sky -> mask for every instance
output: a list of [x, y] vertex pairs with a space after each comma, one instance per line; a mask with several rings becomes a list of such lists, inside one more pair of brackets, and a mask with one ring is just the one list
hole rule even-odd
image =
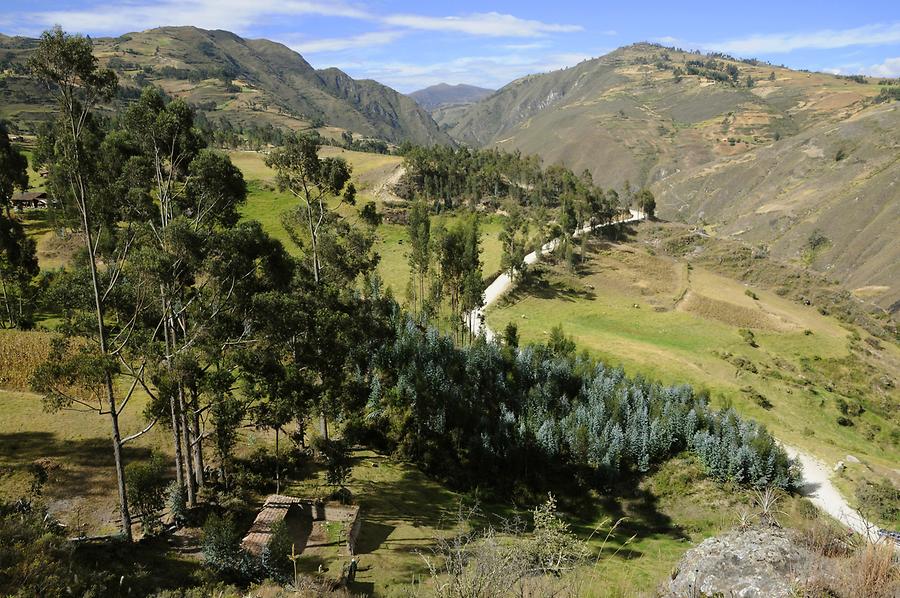
[[523, 75], [563, 68], [637, 41], [651, 41], [688, 49], [725, 52], [743, 58], [756, 58], [793, 68], [888, 77], [900, 77], [900, 0], [817, 2], [778, 0], [648, 2], [593, 0], [495, 1], [371, 0], [0, 0], [0, 33], [35, 36], [56, 23], [68, 31], [98, 36], [118, 35], [165, 25], [192, 25], [207, 29], [225, 29], [247, 38], [265, 38], [280, 42], [299, 52], [316, 68], [339, 67], [355, 78], [372, 78], [405, 93], [440, 82], [498, 88]]

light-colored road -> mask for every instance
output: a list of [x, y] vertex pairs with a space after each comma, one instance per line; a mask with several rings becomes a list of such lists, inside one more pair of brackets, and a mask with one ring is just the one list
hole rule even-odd
[[[783, 445], [789, 456], [801, 463], [803, 470], [803, 483], [800, 490], [817, 508], [826, 513], [842, 524], [873, 541], [877, 538], [877, 527], [864, 519], [850, 506], [831, 481], [831, 469], [814, 456], [787, 445]], [[469, 326], [475, 336], [483, 333], [489, 340], [494, 338], [494, 333], [484, 322], [484, 311], [496, 302], [513, 287], [514, 279], [507, 273], [502, 273], [485, 289], [483, 306], [471, 312], [468, 318]], [[542, 255], [554, 251], [561, 240], [556, 238], [542, 246], [540, 253], [533, 252], [524, 257], [525, 265], [531, 265], [537, 262]], [[594, 229], [618, 223], [636, 222], [645, 219], [644, 215], [635, 210], [630, 210], [631, 216], [612, 223], [595, 226]], [[574, 235], [579, 236], [585, 230], [578, 230]]]
[[[475, 337], [483, 333], [490, 340], [494, 338], [494, 333], [486, 325], [484, 321], [485, 310], [496, 302], [513, 287], [514, 281], [508, 272], [504, 272], [497, 277], [484, 291], [482, 307], [472, 311], [468, 316], [468, 324], [470, 329]], [[537, 262], [542, 255], [553, 252], [560, 243], [560, 239], [556, 238], [542, 245], [540, 253], [532, 252], [526, 255], [524, 259], [524, 265], [531, 265]], [[630, 217], [618, 219], [611, 223], [596, 225], [590, 230], [594, 230], [615, 224], [641, 221], [647, 217], [636, 210], [630, 210]], [[587, 231], [589, 226], [575, 232], [575, 236], [579, 236]]]
[[782, 445], [785, 450], [790, 457], [799, 461], [803, 469], [803, 484], [800, 490], [816, 507], [823, 511], [848, 528], [874, 541], [877, 537], [878, 527], [867, 521], [855, 510], [850, 506], [831, 481], [832, 469], [820, 460], [809, 454], [787, 445]]

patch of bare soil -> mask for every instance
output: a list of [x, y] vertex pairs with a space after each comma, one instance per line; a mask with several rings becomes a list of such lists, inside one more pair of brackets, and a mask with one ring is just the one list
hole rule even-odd
[[719, 300], [707, 297], [693, 291], [688, 291], [683, 301], [678, 305], [678, 309], [698, 316], [707, 319], [719, 321], [729, 325], [737, 327], [777, 331], [791, 328], [784, 323], [760, 310], [756, 310]]

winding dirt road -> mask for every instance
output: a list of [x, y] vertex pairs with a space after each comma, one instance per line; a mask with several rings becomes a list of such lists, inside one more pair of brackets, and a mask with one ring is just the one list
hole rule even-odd
[[[873, 541], [877, 540], [877, 527], [860, 516], [843, 497], [831, 481], [831, 469], [817, 458], [794, 447], [783, 445], [789, 456], [799, 461], [803, 470], [803, 481], [800, 492], [810, 500], [816, 507], [847, 527]], [[468, 317], [469, 327], [475, 336], [483, 333], [490, 341], [495, 335], [486, 324], [484, 319], [485, 310], [496, 302], [513, 287], [515, 280], [505, 272], [500, 275], [485, 289], [483, 306], [471, 312]], [[556, 238], [543, 245], [540, 252], [532, 252], [525, 256], [524, 265], [536, 264], [541, 255], [554, 251], [561, 241]], [[637, 222], [643, 220], [647, 217], [636, 210], [629, 210], [631, 216], [611, 223], [594, 226], [592, 230], [620, 223]], [[574, 236], [579, 236], [588, 229], [577, 230]]]

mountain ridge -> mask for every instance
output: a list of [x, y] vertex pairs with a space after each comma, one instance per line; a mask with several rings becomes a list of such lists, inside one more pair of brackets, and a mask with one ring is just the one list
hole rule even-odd
[[[299, 130], [327, 126], [394, 143], [409, 141], [424, 145], [454, 143], [413, 100], [386, 86], [371, 80], [358, 81], [336, 68], [316, 70], [302, 55], [282, 44], [264, 39], [245, 39], [231, 32], [183, 26], [156, 28], [112, 38], [94, 38], [94, 52], [102, 64], [116, 71], [123, 87], [135, 89], [150, 83], [205, 109], [216, 118], [225, 118], [235, 127], [252, 124]], [[30, 38], [4, 38], [0, 38], [0, 48], [12, 57], [12, 61], [22, 66], [37, 42]], [[22, 114], [8, 108], [1, 116], [32, 125], [40, 119], [33, 107], [47, 108], [47, 102], [26, 92], [31, 108]], [[12, 83], [28, 89], [27, 75], [21, 74], [13, 80], [7, 75], [4, 92], [8, 101], [17, 99], [9, 91]]]
[[492, 95], [496, 90], [465, 84], [459, 84], [453, 85], [445, 83], [440, 83], [407, 94], [427, 111], [432, 112], [439, 108], [455, 105], [471, 104]]
[[[541, 156], [546, 163], [561, 163], [575, 171], [589, 170], [597, 184], [615, 189], [648, 187], [656, 194], [659, 216], [704, 226], [709, 232], [741, 238], [785, 258], [805, 263], [836, 278], [849, 289], [887, 309], [900, 311], [900, 243], [890, 241], [900, 222], [900, 146], [895, 141], [900, 125], [892, 106], [875, 103], [881, 87], [873, 81], [798, 71], [753, 60], [739, 60], [723, 54], [701, 54], [640, 42], [566, 69], [519, 78], [482, 100], [454, 112], [434, 112], [438, 124], [463, 145], [498, 148]], [[828, 242], [811, 249], [812, 239], [820, 233]], [[860, 235], [879, 242], [860, 246]], [[861, 223], [859, 205], [872, 220]], [[850, 180], [843, 180], [840, 169], [845, 168]]]

